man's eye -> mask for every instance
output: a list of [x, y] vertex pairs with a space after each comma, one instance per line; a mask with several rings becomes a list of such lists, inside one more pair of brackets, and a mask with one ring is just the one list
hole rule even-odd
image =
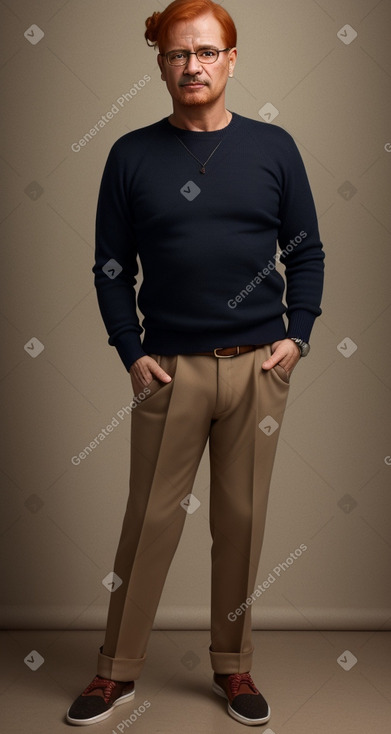
[[172, 54], [171, 53], [170, 59], [173, 60], [182, 60], [185, 58], [185, 54], [182, 52], [176, 52]]
[[206, 49], [201, 51], [201, 55], [206, 58], [212, 58], [216, 55], [216, 51], [212, 49]]

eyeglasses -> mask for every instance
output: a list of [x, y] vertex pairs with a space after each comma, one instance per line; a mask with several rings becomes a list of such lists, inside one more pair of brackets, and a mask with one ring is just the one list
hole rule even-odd
[[186, 50], [174, 50], [162, 55], [167, 59], [168, 63], [173, 66], [183, 66], [188, 63], [191, 55], [195, 55], [200, 63], [205, 64], [212, 64], [216, 62], [219, 57], [219, 54], [231, 50], [231, 48], [227, 48], [219, 50], [214, 48], [203, 48], [195, 52], [190, 52]]

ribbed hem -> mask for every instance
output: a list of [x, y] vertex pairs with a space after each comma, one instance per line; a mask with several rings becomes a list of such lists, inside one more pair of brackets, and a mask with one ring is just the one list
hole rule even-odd
[[212, 669], [216, 674], [227, 675], [235, 673], [242, 673], [249, 672], [251, 669], [253, 657], [253, 648], [249, 652], [231, 653], [221, 653], [212, 651], [210, 646], [209, 651]]
[[282, 316], [272, 319], [265, 324], [244, 328], [237, 332], [223, 335], [219, 334], [206, 334], [202, 331], [195, 333], [166, 331], [161, 328], [154, 330], [150, 328], [146, 329], [144, 341], [141, 343], [139, 335], [132, 331], [125, 332], [117, 337], [115, 342], [109, 340], [110, 345], [115, 346], [127, 372], [136, 360], [148, 354], [176, 355], [210, 351], [218, 347], [222, 348], [243, 345], [255, 344], [259, 345], [272, 343], [285, 338], [296, 337], [308, 342], [317, 314], [303, 309], [298, 309], [289, 314], [289, 325], [287, 334]]
[[108, 343], [112, 346], [115, 346], [125, 368], [128, 373], [132, 364], [138, 359], [146, 354], [141, 344], [139, 335], [132, 331], [128, 331], [118, 336], [113, 342], [110, 338]]
[[314, 322], [317, 317], [318, 316], [309, 311], [303, 310], [297, 310], [288, 315], [289, 325], [287, 333], [287, 338], [299, 338], [308, 343]]
[[162, 329], [146, 328], [145, 337], [143, 347], [146, 353], [165, 354], [165, 355], [188, 354], [211, 351], [217, 348], [231, 347], [245, 345], [258, 345], [269, 344], [286, 337], [286, 330], [282, 315], [262, 325], [248, 326], [244, 325], [237, 330], [222, 335], [221, 331], [213, 333], [201, 329], [197, 332], [175, 332]]
[[141, 671], [146, 658], [146, 656], [139, 659], [125, 659], [113, 658], [105, 655], [99, 650], [98, 657], [97, 675], [112, 680], [124, 682], [134, 681], [140, 677]]

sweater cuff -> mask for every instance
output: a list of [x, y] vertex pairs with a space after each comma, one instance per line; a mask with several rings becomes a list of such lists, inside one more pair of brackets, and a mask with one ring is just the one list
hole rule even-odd
[[294, 310], [289, 316], [289, 324], [287, 332], [287, 338], [298, 338], [303, 340], [304, 342], [309, 343], [310, 336], [314, 322], [317, 316], [310, 311], [302, 310]]
[[135, 361], [146, 354], [142, 347], [139, 335], [133, 332], [128, 331], [120, 335], [113, 341], [109, 340], [109, 344], [115, 346], [125, 368], [128, 373], [131, 366]]

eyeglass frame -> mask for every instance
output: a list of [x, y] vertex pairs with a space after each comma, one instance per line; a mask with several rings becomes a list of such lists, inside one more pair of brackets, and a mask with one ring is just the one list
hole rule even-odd
[[[229, 47], [222, 49], [217, 49], [214, 47], [205, 46], [207, 47], [202, 47], [195, 52], [191, 52], [185, 49], [173, 49], [173, 50], [160, 55], [164, 57], [169, 65], [175, 67], [179, 67], [186, 66], [189, 62], [191, 55], [195, 55], [198, 61], [203, 64], [210, 65], [217, 62], [219, 58], [220, 53], [230, 51], [235, 47]], [[186, 54], [186, 58], [184, 63], [179, 64], [175, 64], [171, 63], [168, 59], [168, 55], [176, 52], [178, 53], [180, 52]], [[211, 50], [217, 52], [217, 57], [212, 61], [201, 61], [198, 57], [198, 53], [203, 52], [203, 51]]]

